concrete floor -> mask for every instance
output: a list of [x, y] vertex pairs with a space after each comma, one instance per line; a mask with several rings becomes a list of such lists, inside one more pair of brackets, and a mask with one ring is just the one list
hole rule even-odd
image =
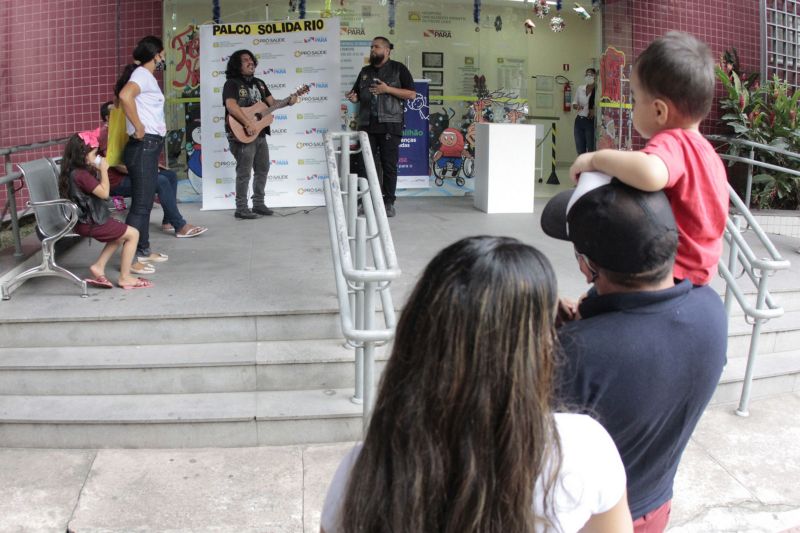
[[[187, 531], [316, 533], [319, 529], [320, 512], [329, 481], [349, 444], [186, 450], [66, 450], [0, 449], [0, 531], [49, 532], [71, 530], [76, 532]], [[732, 406], [714, 406], [705, 413], [684, 456], [676, 483], [670, 532], [680, 533], [720, 532], [773, 533], [795, 530], [800, 523], [800, 394], [794, 393], [754, 401], [751, 417], [744, 419], [732, 415]]]

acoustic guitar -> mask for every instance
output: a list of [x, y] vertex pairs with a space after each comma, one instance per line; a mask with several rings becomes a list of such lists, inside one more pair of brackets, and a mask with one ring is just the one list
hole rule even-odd
[[273, 122], [274, 119], [273, 112], [288, 105], [293, 97], [299, 97], [309, 92], [310, 89], [308, 85], [303, 85], [286, 98], [275, 102], [273, 106], [268, 106], [264, 101], [260, 101], [250, 106], [240, 108], [253, 122], [255, 134], [251, 135], [247, 134], [246, 130], [243, 124], [229, 114], [228, 117], [228, 124], [232, 133], [237, 140], [243, 143], [249, 143], [256, 139], [262, 130]]

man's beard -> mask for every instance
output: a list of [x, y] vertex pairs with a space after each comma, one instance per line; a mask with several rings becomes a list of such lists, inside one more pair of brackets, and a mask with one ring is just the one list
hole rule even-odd
[[384, 58], [384, 55], [370, 54], [370, 59], [369, 61], [371, 65], [376, 66], [383, 62]]

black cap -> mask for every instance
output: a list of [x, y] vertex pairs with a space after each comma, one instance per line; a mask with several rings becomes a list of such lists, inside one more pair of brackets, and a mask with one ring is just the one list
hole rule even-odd
[[542, 213], [541, 226], [546, 234], [557, 239], [571, 241], [578, 252], [585, 255], [600, 267], [615, 272], [629, 274], [648, 272], [664, 264], [674, 256], [677, 248], [677, 228], [670, 204], [663, 191], [647, 192], [633, 188], [604, 174], [596, 172], [583, 172], [580, 177], [579, 184], [575, 189], [561, 192], [549, 200]]

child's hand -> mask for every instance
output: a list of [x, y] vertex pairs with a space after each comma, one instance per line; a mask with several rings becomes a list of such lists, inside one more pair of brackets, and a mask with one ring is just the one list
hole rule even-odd
[[592, 161], [594, 153], [590, 152], [579, 155], [570, 168], [570, 176], [573, 182], [577, 183], [582, 172], [586, 172], [596, 170]]
[[565, 298], [560, 298], [558, 302], [556, 320], [555, 326], [558, 327], [568, 322], [580, 319], [578, 308], [579, 303]]
[[99, 165], [97, 165], [97, 168], [102, 172], [107, 172], [109, 168], [109, 166], [107, 158], [101, 156]]

